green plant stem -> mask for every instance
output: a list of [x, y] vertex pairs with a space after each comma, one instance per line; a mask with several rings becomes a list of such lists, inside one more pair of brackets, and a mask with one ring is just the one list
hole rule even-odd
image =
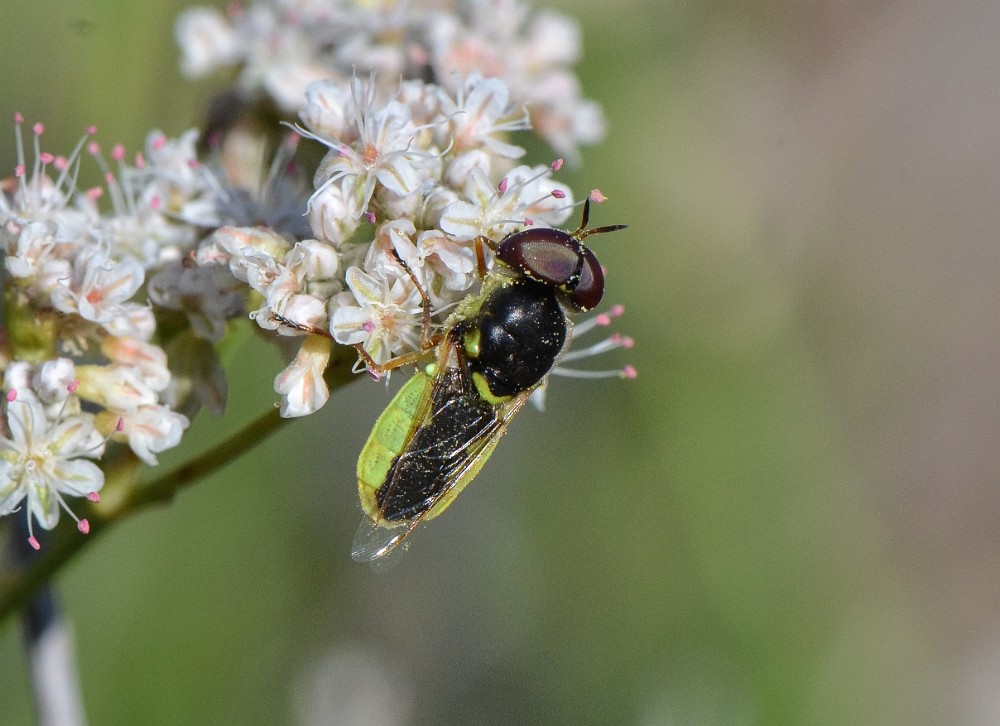
[[24, 569], [13, 570], [0, 574], [0, 624], [13, 613], [21, 609], [39, 586], [114, 523], [156, 504], [170, 502], [177, 492], [228, 464], [274, 432], [290, 419], [281, 419], [276, 409], [264, 414], [236, 433], [190, 461], [165, 474], [146, 483], [138, 483], [136, 474], [139, 462], [129, 451], [108, 473], [109, 482], [119, 490], [100, 503], [87, 506], [84, 513], [90, 524], [90, 532], [86, 537], [68, 526], [57, 529], [32, 564]]

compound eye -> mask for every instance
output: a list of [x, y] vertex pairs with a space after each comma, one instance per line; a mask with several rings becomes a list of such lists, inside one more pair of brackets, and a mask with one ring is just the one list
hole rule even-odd
[[501, 242], [497, 249], [497, 257], [505, 263], [521, 271], [530, 278], [556, 287], [569, 288], [575, 287], [581, 271], [581, 258], [584, 248], [582, 244], [568, 234], [559, 230], [539, 228], [526, 230], [512, 234]]
[[590, 249], [581, 245], [584, 263], [582, 268], [579, 282], [569, 294], [568, 299], [570, 304], [575, 308], [581, 311], [591, 310], [599, 304], [603, 296], [604, 286], [604, 276], [603, 271], [596, 257]]

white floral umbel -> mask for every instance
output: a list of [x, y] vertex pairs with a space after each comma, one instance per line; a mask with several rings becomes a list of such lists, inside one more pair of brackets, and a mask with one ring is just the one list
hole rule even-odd
[[[579, 160], [579, 146], [600, 143], [606, 127], [599, 104], [581, 97], [580, 84], [571, 67], [580, 59], [580, 29], [572, 19], [550, 10], [533, 12], [520, 0], [412, 0], [408, 2], [363, 2], [359, 0], [263, 0], [246, 8], [231, 3], [227, 14], [208, 7], [191, 8], [181, 15], [174, 31], [183, 54], [181, 71], [194, 78], [221, 68], [239, 67], [238, 85], [246, 96], [265, 94], [286, 112], [301, 112], [309, 100], [307, 87], [317, 79], [345, 82], [359, 69], [376, 71], [385, 88], [399, 80], [428, 79], [451, 93], [459, 92], [464, 79], [477, 74], [502, 81], [505, 95], [528, 115], [536, 133], [574, 164]], [[456, 102], [460, 108], [478, 101], [473, 93], [464, 98], [459, 93]], [[477, 126], [488, 120], [488, 115], [476, 121]], [[464, 137], [456, 136], [455, 143], [461, 146]]]
[[[0, 369], [7, 398], [4, 425], [0, 426], [0, 515], [25, 505], [30, 519], [47, 529], [55, 525], [68, 496], [96, 497], [104, 476], [98, 464], [109, 440], [126, 444], [140, 461], [156, 465], [156, 454], [177, 445], [190, 421], [167, 405], [164, 394], [173, 382], [165, 351], [156, 340], [158, 323], [146, 286], [147, 274], [183, 257], [197, 240], [199, 225], [218, 225], [212, 215], [214, 186], [197, 163], [192, 133], [173, 141], [157, 131], [150, 135], [145, 154], [136, 154], [134, 166], [126, 163], [124, 148], [115, 145], [110, 157], [117, 169], [113, 173], [90, 128], [66, 158], [43, 150], [44, 126], [31, 126], [32, 159], [24, 152], [23, 117], [15, 116], [18, 164], [0, 192], [0, 251], [4, 252], [2, 335], [0, 339]], [[89, 157], [104, 174], [104, 186], [81, 191], [76, 185], [81, 166]], [[107, 199], [111, 210], [101, 211], [100, 200]], [[81, 531], [87, 532], [86, 520], [80, 521]]]

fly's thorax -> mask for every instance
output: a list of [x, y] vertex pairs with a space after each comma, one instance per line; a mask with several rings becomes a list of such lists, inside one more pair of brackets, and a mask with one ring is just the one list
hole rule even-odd
[[540, 383], [551, 369], [564, 346], [567, 334], [567, 320], [557, 290], [547, 285], [523, 278], [485, 296], [475, 316], [461, 321], [450, 332], [481, 395], [490, 402], [499, 403]]

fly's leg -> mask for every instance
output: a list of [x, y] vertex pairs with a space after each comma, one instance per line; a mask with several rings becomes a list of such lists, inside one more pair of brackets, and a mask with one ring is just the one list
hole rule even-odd
[[421, 298], [422, 304], [422, 321], [421, 350], [425, 351], [433, 347], [437, 342], [432, 333], [432, 323], [431, 302], [429, 297], [414, 273], [409, 266], [401, 257], [395, 249], [390, 249], [389, 252], [406, 273], [413, 283]]
[[477, 268], [480, 278], [485, 278], [488, 271], [485, 258], [484, 247], [487, 247], [495, 252], [497, 244], [487, 236], [479, 235], [473, 239], [477, 263]]
[[298, 322], [285, 317], [279, 313], [272, 312], [270, 317], [274, 321], [298, 331], [309, 334], [322, 336], [332, 340], [333, 336], [328, 330], [314, 326]]

